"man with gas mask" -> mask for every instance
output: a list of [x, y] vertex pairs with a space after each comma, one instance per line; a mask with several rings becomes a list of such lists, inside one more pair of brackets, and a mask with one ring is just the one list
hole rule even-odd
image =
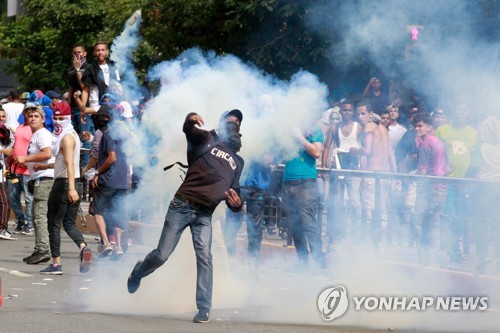
[[[102, 245], [98, 249], [102, 256], [109, 256], [113, 251], [113, 259], [120, 259], [123, 255], [121, 240], [122, 231], [126, 229], [126, 211], [123, 206], [123, 202], [129, 188], [128, 175], [128, 166], [124, 152], [122, 150], [122, 145], [128, 131], [117, 119], [120, 110], [117, 105], [103, 104], [94, 116], [95, 127], [103, 133], [99, 144], [97, 162], [94, 177], [91, 184], [94, 191], [94, 210], [96, 225], [101, 238]], [[111, 233], [115, 235], [116, 242], [114, 249], [111, 245], [108, 237]]]
[[148, 254], [144, 260], [138, 261], [128, 279], [127, 285], [129, 293], [135, 293], [139, 288], [141, 279], [152, 273], [166, 262], [178, 243], [183, 232], [187, 227], [191, 229], [193, 244], [196, 253], [197, 271], [196, 303], [199, 312], [192, 320], [197, 323], [206, 323], [210, 321], [210, 311], [212, 303], [213, 271], [211, 250], [212, 236], [212, 213], [222, 200], [226, 200], [226, 205], [234, 211], [239, 211], [242, 207], [242, 202], [239, 195], [240, 189], [239, 181], [244, 163], [243, 159], [237, 154], [241, 147], [240, 126], [243, 116], [240, 110], [235, 109], [223, 113], [220, 122], [220, 129], [208, 131], [200, 128], [204, 123], [203, 118], [195, 113], [188, 114], [183, 125], [183, 131], [186, 136], [188, 146], [187, 151], [188, 169], [184, 180], [170, 203], [159, 242], [157, 248]]

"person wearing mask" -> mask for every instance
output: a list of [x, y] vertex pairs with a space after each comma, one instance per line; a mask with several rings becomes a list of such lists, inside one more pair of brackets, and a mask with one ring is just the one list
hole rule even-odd
[[191, 229], [193, 243], [196, 254], [197, 270], [196, 304], [199, 311], [192, 320], [197, 323], [208, 323], [210, 319], [210, 311], [212, 304], [213, 272], [211, 249], [212, 237], [212, 213], [222, 200], [226, 200], [226, 205], [236, 211], [242, 210], [242, 202], [239, 195], [239, 181], [244, 162], [242, 158], [237, 154], [241, 147], [240, 126], [243, 116], [240, 110], [235, 109], [222, 114], [221, 129], [209, 131], [199, 128], [204, 125], [203, 117], [195, 113], [189, 113], [186, 117], [183, 127], [188, 146], [187, 156], [188, 162], [188, 169], [184, 180], [171, 202], [166, 216], [161, 236], [157, 248], [148, 254], [145, 259], [137, 262], [128, 279], [127, 285], [129, 293], [135, 293], [139, 288], [141, 279], [152, 273], [166, 262], [176, 247], [184, 230], [188, 227]]

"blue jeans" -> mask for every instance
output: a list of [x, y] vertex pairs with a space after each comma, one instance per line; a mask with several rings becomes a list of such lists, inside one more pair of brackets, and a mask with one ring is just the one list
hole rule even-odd
[[198, 309], [211, 309], [213, 282], [213, 270], [211, 249], [212, 239], [212, 212], [207, 208], [203, 208], [198, 205], [190, 203], [176, 197], [170, 203], [168, 211], [166, 215], [160, 239], [157, 248], [149, 253], [141, 264], [135, 267], [133, 274], [140, 278], [145, 277], [152, 273], [166, 262], [176, 247], [184, 230], [189, 227], [191, 231], [193, 244], [196, 255], [197, 269], [196, 303]]
[[[29, 194], [27, 186], [30, 179], [29, 175], [17, 175], [20, 180], [16, 183], [12, 183], [12, 181], [8, 179], [8, 189], [11, 206], [15, 214], [17, 221], [23, 223], [27, 220], [29, 227], [32, 227], [31, 213], [32, 207], [32, 203], [33, 199], [31, 194]], [[24, 213], [23, 208], [21, 202], [21, 192], [25, 193], [24, 194], [26, 209]]]
[[[91, 142], [84, 140], [82, 136], [82, 132], [94, 132], [93, 128], [93, 124], [91, 119], [89, 115], [85, 116], [86, 121], [84, 124], [81, 120], [81, 112], [79, 108], [72, 108], [72, 124], [75, 130], [78, 134], [83, 148], [91, 150]], [[90, 155], [88, 154], [81, 154], [80, 159], [80, 168], [83, 168], [88, 162]]]
[[[337, 242], [346, 237], [349, 229], [351, 233], [351, 238], [355, 240], [359, 240], [366, 235], [362, 221], [362, 208], [360, 192], [361, 179], [357, 177], [346, 177], [342, 178], [334, 176], [330, 176], [330, 188], [327, 206], [327, 222], [326, 231], [329, 243]], [[344, 200], [345, 191], [347, 191], [349, 200], [346, 207]]]
[[302, 179], [300, 180], [283, 182], [284, 200], [284, 207], [288, 221], [288, 225], [294, 242], [299, 259], [303, 264], [307, 263], [309, 254], [308, 247], [308, 242], [310, 247], [312, 256], [316, 265], [320, 268], [324, 268], [324, 261], [322, 249], [321, 227], [317, 222], [316, 216], [318, 205], [318, 191], [316, 179]]

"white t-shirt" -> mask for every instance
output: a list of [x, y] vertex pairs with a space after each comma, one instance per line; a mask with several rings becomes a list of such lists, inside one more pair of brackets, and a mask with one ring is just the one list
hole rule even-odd
[[[43, 149], [47, 147], [52, 148], [52, 135], [46, 128], [42, 127], [42, 128], [33, 133], [31, 140], [28, 147], [28, 155], [33, 155], [39, 153]], [[34, 167], [33, 169], [34, 164], [47, 164], [56, 162], [53, 155], [50, 159], [42, 162], [28, 162], [27, 165], [30, 173], [30, 177], [32, 180], [41, 177], [54, 177], [54, 169], [50, 168], [51, 169], [41, 170], [35, 172]]]
[[398, 123], [397, 125], [388, 127], [389, 131], [388, 131], [390, 142], [392, 146], [393, 150], [395, 150], [399, 142], [405, 133], [406, 133], [407, 129]]
[[105, 65], [99, 65], [99, 66], [103, 73], [104, 77], [104, 79], [106, 86], [109, 86], [110, 79], [110, 75], [109, 68], [108, 64], [103, 64]]
[[88, 101], [89, 103], [89, 107], [93, 108], [97, 112], [99, 108], [99, 89], [97, 85], [91, 85], [90, 87]]
[[6, 126], [10, 129], [14, 129], [14, 130], [19, 126], [18, 119], [24, 108], [24, 104], [22, 103], [8, 102], [10, 103], [7, 103], [2, 106], [6, 113]]
[[124, 101], [120, 102], [120, 104], [123, 108], [124, 109], [121, 115], [124, 118], [133, 118], [133, 112], [132, 107], [130, 103], [126, 101]]

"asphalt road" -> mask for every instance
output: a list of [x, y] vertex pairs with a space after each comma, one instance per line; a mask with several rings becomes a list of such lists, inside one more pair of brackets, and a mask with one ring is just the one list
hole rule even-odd
[[[244, 234], [239, 241], [239, 253], [235, 259], [228, 260], [215, 227], [213, 248], [214, 260], [214, 302], [210, 324], [195, 324], [191, 322], [195, 312], [195, 259], [187, 233], [168, 262], [152, 275], [144, 279], [138, 292], [131, 296], [126, 291], [126, 279], [135, 262], [151, 250], [157, 239], [145, 240], [146, 245], [132, 245], [121, 261], [94, 258], [90, 272], [84, 275], [78, 272], [77, 248], [67, 236], [63, 236], [62, 261], [64, 274], [60, 276], [46, 276], [38, 273], [46, 264], [28, 265], [21, 260], [33, 251], [34, 236], [19, 236], [17, 241], [0, 241], [0, 274], [2, 278], [4, 302], [0, 310], [0, 332], [272, 332], [385, 332], [389, 331], [412, 332], [497, 332], [500, 325], [499, 276], [492, 275], [477, 276], [468, 272], [466, 266], [445, 270], [432, 267], [421, 268], [415, 265], [410, 251], [388, 248], [382, 253], [371, 253], [368, 248], [341, 246], [329, 257], [329, 271], [321, 274], [296, 273], [296, 256], [293, 249], [283, 247], [280, 240], [265, 240], [262, 252], [262, 265], [257, 275], [247, 268], [244, 252]], [[436, 300], [440, 296], [488, 297], [488, 308], [484, 311], [434, 311], [430, 309], [382, 310], [356, 309], [353, 297], [371, 297], [378, 299], [382, 297], [430, 297]], [[317, 304], [318, 296], [324, 289], [340, 285], [346, 287], [349, 298], [349, 307], [344, 315], [331, 321], [323, 320]], [[89, 243], [96, 249], [96, 242], [92, 236], [88, 236]]]

